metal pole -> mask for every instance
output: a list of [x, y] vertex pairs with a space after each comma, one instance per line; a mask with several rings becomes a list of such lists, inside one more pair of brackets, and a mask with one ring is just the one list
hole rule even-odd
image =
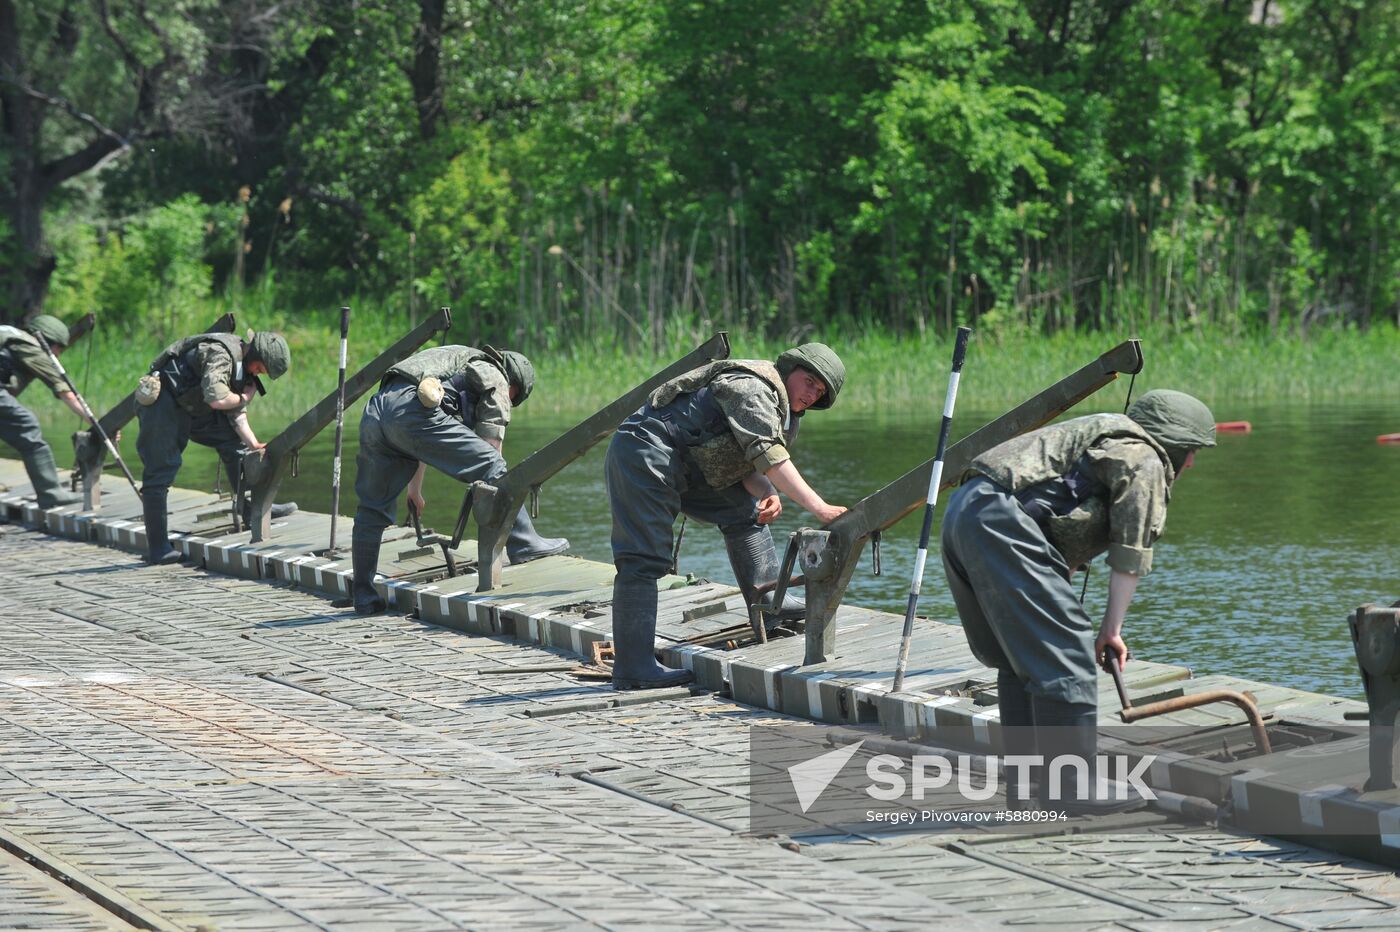
[[911, 581], [893, 687], [894, 693], [902, 690], [911, 645], [915, 614], [920, 594], [938, 493], [941, 483], [944, 461], [961, 372], [971, 331], [968, 327], [958, 327], [935, 459], [932, 465], [914, 571]]
[[336, 407], [336, 427], [335, 431], [332, 478], [332, 494], [329, 551], [334, 551], [336, 547], [336, 536], [341, 484], [341, 469], [346, 383], [348, 332], [350, 311], [349, 306], [342, 306], [340, 310], [340, 344], [339, 367]]
[[119, 466], [139, 498], [140, 490], [137, 482], [110, 438], [63, 366], [47, 340], [42, 334], [35, 332], [34, 335], [78, 402], [85, 416], [104, 443], [107, 449]]

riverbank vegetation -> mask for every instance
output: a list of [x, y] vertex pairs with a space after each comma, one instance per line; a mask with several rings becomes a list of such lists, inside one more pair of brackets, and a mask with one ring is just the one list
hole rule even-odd
[[[1311, 359], [1385, 339], [1332, 332], [1395, 319], [1400, 310], [1400, 0], [959, 0], [760, 0], [678, 3], [661, 0], [361, 0], [1, 3], [0, 267], [10, 318], [45, 307], [64, 316], [100, 309], [109, 331], [169, 332], [184, 310], [218, 298], [290, 308], [383, 308], [387, 334], [436, 304], [451, 304], [479, 337], [538, 351], [570, 346], [581, 359], [663, 355], [685, 334], [720, 326], [778, 342], [840, 332], [868, 340], [872, 359], [925, 360], [958, 322], [1001, 334], [1011, 380], [1084, 341], [1091, 346], [1128, 331], [1174, 335], [1181, 360], [1220, 358], [1221, 391], [1236, 389], [1240, 360]], [[1248, 376], [1293, 391], [1292, 380], [1271, 370]], [[1359, 376], [1339, 358], [1325, 369], [1344, 382]]]
[[[1318, 328], [1306, 340], [1266, 334], [1238, 335], [1215, 326], [1120, 328], [1042, 333], [1021, 328], [984, 326], [975, 330], [963, 380], [962, 403], [983, 410], [1013, 406], [1130, 336], [1143, 339], [1146, 367], [1134, 388], [1171, 387], [1191, 390], [1218, 407], [1226, 420], [1230, 402], [1317, 402], [1395, 397], [1395, 360], [1400, 357], [1400, 330], [1386, 322], [1368, 328]], [[201, 300], [140, 331], [103, 326], [65, 355], [65, 364], [96, 407], [105, 409], [125, 395], [169, 337], [197, 331], [231, 309], [241, 328], [278, 329], [286, 334], [293, 351], [293, 370], [255, 402], [255, 416], [264, 429], [286, 424], [335, 388], [338, 352], [337, 309], [290, 313], [245, 294], [242, 302]], [[664, 333], [660, 353], [609, 339], [534, 340], [526, 343], [541, 380], [525, 414], [584, 416], [708, 338], [713, 329], [675, 323]], [[846, 361], [850, 376], [839, 403], [841, 412], [877, 416], [882, 412], [940, 410], [951, 353], [951, 339], [933, 332], [897, 335], [887, 330], [830, 327], [804, 336], [829, 341]], [[353, 307], [349, 359], [352, 372], [402, 335], [409, 325], [400, 315], [370, 305]], [[773, 358], [789, 345], [784, 339], [736, 330], [730, 334], [736, 357]], [[481, 343], [484, 335], [469, 313], [455, 313], [450, 342]], [[50, 425], [67, 425], [69, 416], [57, 401], [41, 401], [39, 388], [26, 398]], [[1110, 392], [1085, 404], [1110, 409], [1121, 403], [1121, 392]]]

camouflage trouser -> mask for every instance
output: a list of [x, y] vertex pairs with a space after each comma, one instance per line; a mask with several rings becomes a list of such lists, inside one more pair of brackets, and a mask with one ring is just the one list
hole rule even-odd
[[26, 459], [47, 447], [37, 418], [5, 389], [0, 389], [0, 441], [12, 447]]
[[190, 440], [217, 451], [229, 478], [231, 488], [237, 488], [240, 465], [240, 451], [243, 445], [227, 413], [210, 410], [206, 413], [192, 415], [177, 404], [171, 392], [164, 390], [151, 406], [136, 406], [140, 430], [137, 440], [137, 451], [143, 465], [142, 487], [168, 487], [173, 484], [182, 463], [182, 455]]
[[460, 420], [445, 413], [441, 407], [427, 409], [418, 401], [416, 385], [405, 379], [393, 379], [368, 401], [360, 423], [355, 486], [358, 502], [354, 525], [357, 533], [378, 533], [397, 521], [397, 502], [422, 461], [461, 482], [495, 479], [506, 472], [506, 464], [500, 453]]
[[681, 512], [694, 519], [719, 526], [724, 535], [748, 534], [758, 529], [756, 500], [740, 483], [718, 491], [707, 486], [670, 439], [665, 424], [639, 411], [625, 421], [614, 435], [607, 451], [605, 472], [613, 521], [611, 541], [615, 565], [620, 578], [654, 581], [670, 572], [673, 541], [672, 526]]
[[1093, 653], [1096, 630], [1073, 591], [1066, 562], [1012, 495], [987, 478], [976, 478], [959, 489], [950, 501], [942, 523], [942, 554], [948, 581], [970, 648], [982, 663], [1017, 676], [1031, 694], [1072, 703], [1097, 703], [1096, 670]]

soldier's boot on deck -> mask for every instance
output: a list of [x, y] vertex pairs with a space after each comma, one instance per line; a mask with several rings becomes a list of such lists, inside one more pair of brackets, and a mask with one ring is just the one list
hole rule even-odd
[[23, 460], [28, 475], [36, 495], [38, 507], [46, 510], [82, 501], [82, 495], [64, 489], [58, 477], [56, 463], [51, 449], [45, 445], [28, 453]]
[[545, 557], [560, 554], [568, 550], [570, 545], [568, 538], [544, 538], [538, 534], [526, 510], [523, 506], [518, 513], [507, 540], [506, 547], [506, 555], [510, 564], [522, 564]]
[[[298, 505], [294, 502], [279, 504], [273, 504], [270, 510], [270, 519], [275, 520], [284, 518], [298, 512]], [[252, 520], [252, 510], [251, 499], [245, 496], [242, 504], [241, 515], [245, 526], [250, 525]]]
[[791, 593], [786, 593], [780, 610], [776, 615], [772, 614], [775, 592], [771, 590], [758, 597], [752, 594], [757, 587], [776, 582], [778, 577], [779, 560], [770, 530], [766, 526], [743, 533], [726, 534], [724, 538], [730, 562], [737, 581], [747, 603], [751, 604], [757, 597], [765, 608], [765, 627], [771, 631], [784, 620], [805, 618], [805, 600]]
[[[1033, 757], [1036, 753], [1036, 742], [1030, 696], [1020, 678], [1011, 670], [999, 670], [997, 691], [1004, 759], [1015, 757]], [[1007, 810], [1032, 810], [1036, 808], [1044, 769], [1038, 766], [1024, 767], [1020, 761], [1014, 768], [1011, 762], [1006, 762], [1003, 769]]]
[[382, 529], [369, 530], [355, 527], [352, 532], [352, 602], [355, 612], [360, 615], [371, 615], [383, 612], [387, 609], [387, 604], [374, 587], [373, 581], [376, 574], [382, 538]]
[[168, 565], [181, 562], [184, 558], [183, 554], [171, 546], [168, 536], [168, 487], [145, 486], [142, 490], [143, 516], [147, 541], [147, 561], [154, 565]]
[[693, 680], [693, 674], [686, 670], [669, 668], [657, 662], [654, 648], [658, 606], [655, 582], [650, 580], [628, 580], [618, 577], [614, 582], [612, 609], [613, 639], [615, 653], [612, 681], [615, 690], [649, 689], [685, 685]]
[[[1106, 789], [1100, 790], [1097, 753], [1097, 706], [1090, 703], [1071, 703], [1040, 696], [1032, 696], [1032, 706], [1038, 751], [1045, 761], [1041, 787], [1041, 804], [1045, 809], [1064, 811], [1072, 815], [1105, 815], [1130, 811], [1143, 807], [1147, 803], [1132, 788], [1118, 781], [1106, 780]], [[1061, 767], [1055, 765], [1056, 758], [1068, 758], [1074, 765]]]

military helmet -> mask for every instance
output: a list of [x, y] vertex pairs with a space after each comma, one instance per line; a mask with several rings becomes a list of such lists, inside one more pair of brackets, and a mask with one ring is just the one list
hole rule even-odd
[[67, 347], [71, 338], [69, 329], [65, 323], [53, 315], [40, 314], [28, 321], [26, 327], [30, 332], [41, 334], [49, 344]]
[[256, 332], [251, 335], [245, 357], [252, 361], [261, 362], [267, 367], [268, 375], [275, 381], [288, 371], [290, 364], [290, 349], [284, 337], [274, 332]]
[[826, 387], [826, 391], [812, 407], [818, 409], [827, 409], [832, 407], [845, 381], [846, 373], [844, 365], [836, 353], [823, 343], [810, 342], [788, 350], [781, 354], [776, 361], [776, 367], [783, 378], [787, 379], [793, 370], [800, 367], [809, 371], [820, 379]]
[[1202, 447], [1212, 447], [1216, 445], [1215, 421], [1209, 408], [1197, 398], [1179, 391], [1160, 389], [1147, 392], [1131, 405], [1126, 413], [1166, 449], [1174, 467], [1179, 472], [1189, 452]]
[[488, 345], [482, 350], [497, 361], [503, 369], [509, 384], [517, 390], [516, 396], [511, 403], [513, 407], [522, 404], [532, 392], [535, 382], [535, 371], [529, 359], [521, 353], [509, 350], [498, 350]]

